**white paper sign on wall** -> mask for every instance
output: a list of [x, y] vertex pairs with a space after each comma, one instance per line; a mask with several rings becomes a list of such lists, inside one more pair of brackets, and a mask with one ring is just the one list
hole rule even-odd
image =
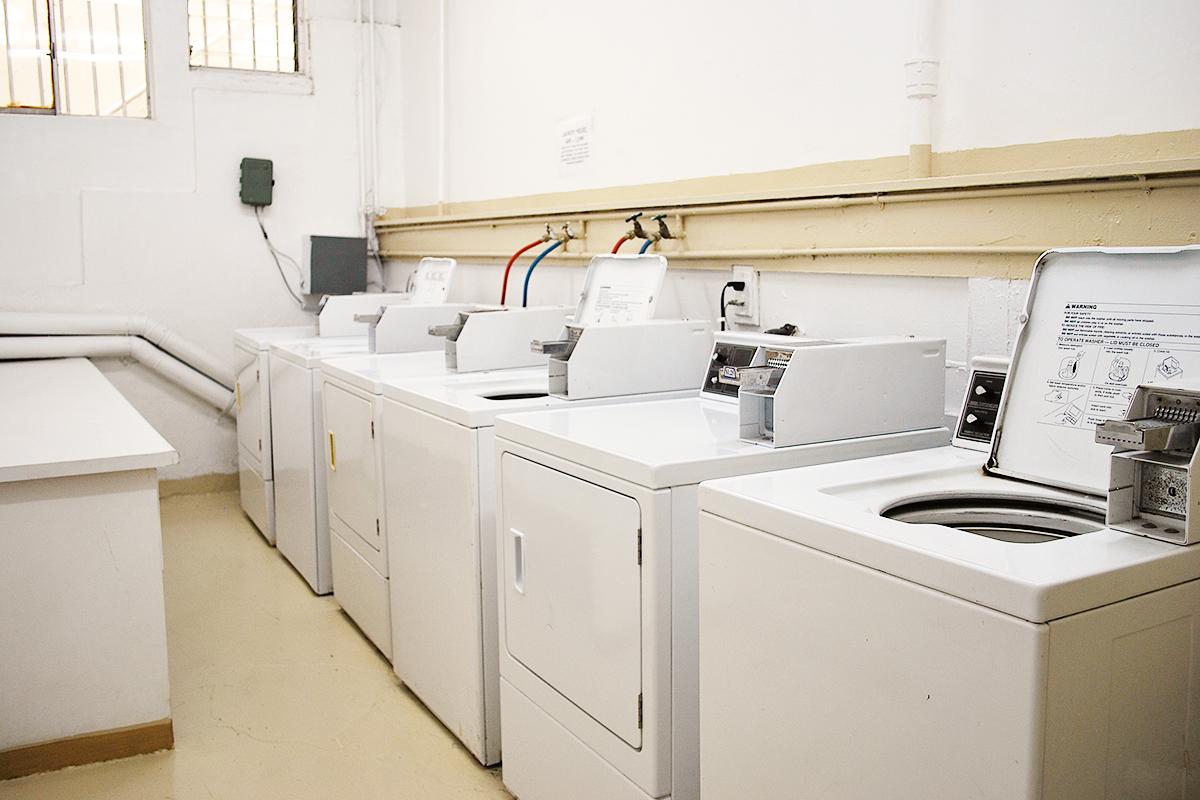
[[562, 177], [578, 176], [587, 172], [593, 157], [593, 118], [589, 115], [581, 115], [560, 120], [557, 141], [559, 172]]

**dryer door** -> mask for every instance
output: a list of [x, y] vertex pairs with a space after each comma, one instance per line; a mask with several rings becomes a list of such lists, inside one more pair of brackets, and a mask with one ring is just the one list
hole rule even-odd
[[324, 450], [328, 478], [327, 491], [330, 513], [351, 529], [376, 552], [381, 549], [381, 533], [378, 525], [377, 474], [374, 441], [374, 406], [371, 401], [326, 381], [323, 388], [325, 432]]
[[506, 647], [513, 657], [598, 722], [632, 746], [640, 747], [639, 697], [641, 693], [641, 571], [639, 550], [640, 509], [635, 499], [507, 453], [502, 456], [503, 539]]

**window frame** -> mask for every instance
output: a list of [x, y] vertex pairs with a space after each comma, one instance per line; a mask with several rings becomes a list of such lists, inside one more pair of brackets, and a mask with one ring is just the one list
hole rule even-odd
[[187, 56], [189, 72], [194, 75], [214, 76], [210, 79], [206, 78], [204, 82], [218, 85], [227, 82], [216, 76], [226, 76], [229, 84], [235, 86], [253, 85], [260, 81], [274, 83], [303, 85], [311, 88], [309, 77], [309, 49], [307, 17], [305, 15], [307, 0], [291, 0], [293, 7], [293, 33], [295, 48], [296, 70], [287, 71], [191, 64], [190, 30]]
[[58, 12], [55, 0], [37, 0], [46, 3], [47, 11], [49, 57], [50, 61], [50, 98], [53, 104], [48, 107], [18, 106], [0, 107], [0, 114], [28, 115], [41, 117], [146, 121], [154, 118], [154, 94], [151, 90], [153, 70], [150, 31], [151, 22], [150, 9], [153, 0], [141, 0], [141, 11], [143, 51], [145, 82], [146, 116], [83, 114], [68, 113], [63, 110], [62, 91], [66, 84], [62, 79], [62, 63], [59, 57]]

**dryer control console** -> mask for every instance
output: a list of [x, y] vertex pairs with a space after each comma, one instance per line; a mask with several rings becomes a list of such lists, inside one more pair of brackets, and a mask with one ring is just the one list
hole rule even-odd
[[766, 349], [752, 366], [721, 369], [719, 381], [737, 383], [741, 440], [772, 447], [791, 446], [942, 427], [944, 421], [945, 377], [945, 340], [902, 337], [875, 337], [833, 340], [804, 340]]
[[1114, 446], [1110, 469], [1110, 487], [1108, 493], [1107, 525], [1115, 529], [1179, 544], [1193, 544], [1200, 540], [1200, 490], [1198, 486], [1197, 442], [1200, 438], [1200, 389], [1142, 385], [1136, 389], [1125, 419], [1103, 422], [1096, 427], [1095, 439], [1097, 443]]

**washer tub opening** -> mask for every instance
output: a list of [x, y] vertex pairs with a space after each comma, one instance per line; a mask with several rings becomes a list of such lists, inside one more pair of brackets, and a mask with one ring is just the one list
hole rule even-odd
[[941, 525], [973, 534], [1008, 542], [1033, 544], [1050, 542], [1078, 535], [1096, 532], [1106, 527], [1103, 511], [1034, 500], [967, 497], [909, 499], [884, 509], [880, 516], [905, 523]]
[[527, 400], [544, 398], [548, 396], [548, 392], [544, 391], [527, 391], [525, 392], [517, 391], [511, 392], [498, 392], [482, 395], [485, 399], [498, 401], [509, 400]]

